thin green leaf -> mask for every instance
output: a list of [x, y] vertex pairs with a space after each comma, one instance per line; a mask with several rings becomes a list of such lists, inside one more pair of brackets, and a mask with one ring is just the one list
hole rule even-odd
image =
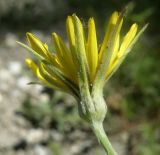
[[26, 84], [29, 85], [36, 85], [34, 84], [42, 85], [42, 83], [40, 82], [30, 82]]
[[41, 60], [45, 59], [44, 58], [44, 57], [38, 54], [38, 53], [28, 46], [20, 42], [16, 41], [17, 43], [28, 51], [32, 53]]

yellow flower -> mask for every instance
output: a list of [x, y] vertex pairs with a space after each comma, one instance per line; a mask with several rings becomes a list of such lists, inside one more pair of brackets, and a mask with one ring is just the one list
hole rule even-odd
[[73, 95], [79, 97], [82, 82], [91, 92], [94, 84], [98, 86], [103, 87], [104, 84], [116, 70], [124, 59], [125, 57], [130, 51], [140, 35], [144, 31], [147, 26], [143, 27], [138, 33], [138, 26], [135, 22], [129, 30], [126, 35], [122, 38], [120, 33], [123, 23], [123, 13], [114, 12], [111, 16], [109, 20], [104, 38], [100, 47], [97, 41], [97, 37], [95, 23], [93, 18], [88, 19], [88, 33], [86, 38], [82, 23], [78, 17], [74, 13], [72, 16], [68, 16], [66, 22], [66, 28], [69, 45], [67, 46], [59, 35], [55, 33], [52, 34], [52, 38], [55, 49], [55, 52], [51, 52], [46, 44], [40, 41], [37, 37], [30, 33], [27, 33], [27, 39], [30, 47], [22, 43], [17, 42], [22, 46], [35, 55], [39, 60], [37, 64], [34, 63], [33, 60], [27, 58], [26, 62], [29, 67], [42, 83], [49, 87], [63, 91], [69, 92]]
[[95, 23], [93, 18], [88, 19], [88, 33], [86, 38], [82, 23], [78, 17], [74, 13], [72, 16], [68, 16], [66, 22], [66, 28], [68, 40], [68, 45], [66, 45], [59, 35], [55, 33], [52, 34], [52, 38], [55, 52], [51, 52], [46, 43], [41, 42], [37, 37], [30, 33], [26, 33], [29, 46], [19, 42], [18, 43], [23, 47], [35, 55], [38, 60], [36, 63], [32, 60], [28, 58], [26, 59], [26, 63], [31, 70], [38, 79], [45, 85], [54, 89], [67, 92], [73, 95], [77, 100], [79, 112], [80, 116], [85, 120], [90, 123], [93, 130], [99, 141], [103, 146], [108, 155], [115, 155], [117, 154], [112, 147], [108, 139], [105, 134], [103, 127], [103, 121], [107, 112], [107, 105], [103, 97], [103, 87], [105, 83], [113, 74], [118, 68], [123, 61], [126, 56], [131, 50], [133, 46], [139, 37], [147, 27], [146, 24], [138, 33], [138, 25], [135, 23], [132, 25], [127, 33], [123, 38], [121, 35], [121, 30], [123, 23], [123, 19], [126, 8], [121, 13], [115, 12], [110, 17], [102, 43], [99, 44], [97, 41], [97, 37]]

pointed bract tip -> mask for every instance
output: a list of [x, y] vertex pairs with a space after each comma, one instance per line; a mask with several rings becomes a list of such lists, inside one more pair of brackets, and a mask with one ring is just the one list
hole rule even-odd
[[73, 12], [72, 17], [76, 17], [76, 13], [74, 13]]
[[132, 24], [132, 28], [138, 28], [138, 24], [137, 23], [133, 23], [135, 24]]
[[146, 29], [149, 25], [149, 23], [147, 23], [144, 25], [144, 29]]
[[52, 36], [56, 37], [54, 36], [56, 36], [58, 35], [54, 32], [53, 31]]
[[33, 34], [29, 32], [28, 33], [27, 31], [26, 36], [29, 37], [33, 36]]
[[16, 43], [21, 44], [21, 42], [17, 41], [16, 42]]

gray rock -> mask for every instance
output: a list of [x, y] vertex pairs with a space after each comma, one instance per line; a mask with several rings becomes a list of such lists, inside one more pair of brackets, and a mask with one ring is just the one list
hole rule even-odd
[[40, 145], [36, 145], [34, 149], [35, 154], [38, 155], [54, 155], [49, 151], [51, 150], [49, 150], [45, 147]]
[[33, 144], [31, 145], [36, 144], [37, 144], [43, 141], [46, 141], [49, 137], [50, 134], [49, 133], [46, 129], [46, 131], [39, 128], [40, 129], [31, 129], [27, 131], [27, 133], [24, 138], [27, 142], [29, 144]]
[[30, 88], [26, 85], [31, 81], [29, 77], [25, 76], [21, 76], [20, 79], [19, 77], [16, 83], [19, 89], [20, 88], [22, 90], [26, 90]]
[[22, 64], [19, 63], [21, 62], [16, 61], [12, 61], [10, 62], [9, 63], [8, 68], [8, 72], [9, 70], [11, 74], [18, 75], [21, 73], [22, 73]]

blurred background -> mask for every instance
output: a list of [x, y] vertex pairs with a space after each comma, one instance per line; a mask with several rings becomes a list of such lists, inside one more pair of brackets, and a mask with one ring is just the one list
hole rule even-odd
[[[51, 45], [51, 33], [56, 32], [62, 36], [66, 41], [65, 22], [67, 16], [76, 13], [81, 19], [87, 31], [87, 21], [90, 16], [95, 18], [99, 43], [102, 41], [104, 34], [108, 18], [115, 9], [119, 11], [130, 1], [126, 0], [87, 0], [67, 0], [0, 0], [0, 155], [106, 155], [102, 148], [98, 143], [87, 123], [80, 119], [77, 110], [77, 105], [74, 99], [67, 94], [51, 90], [42, 86], [36, 85], [27, 85], [30, 81], [37, 81], [24, 63], [24, 59], [31, 55], [16, 44], [16, 40], [26, 43], [25, 32], [31, 32], [38, 36], [41, 40]], [[104, 123], [105, 129], [112, 143], [119, 155], [160, 155], [160, 57], [160, 15], [159, 11], [160, 5], [160, 0], [136, 0], [130, 4], [131, 11], [125, 20], [122, 32], [122, 36], [128, 31], [129, 27], [132, 23], [137, 22], [142, 27], [145, 23], [149, 23], [149, 26], [132, 51], [119, 69], [109, 81], [104, 89], [104, 93], [108, 108], [108, 112]]]

